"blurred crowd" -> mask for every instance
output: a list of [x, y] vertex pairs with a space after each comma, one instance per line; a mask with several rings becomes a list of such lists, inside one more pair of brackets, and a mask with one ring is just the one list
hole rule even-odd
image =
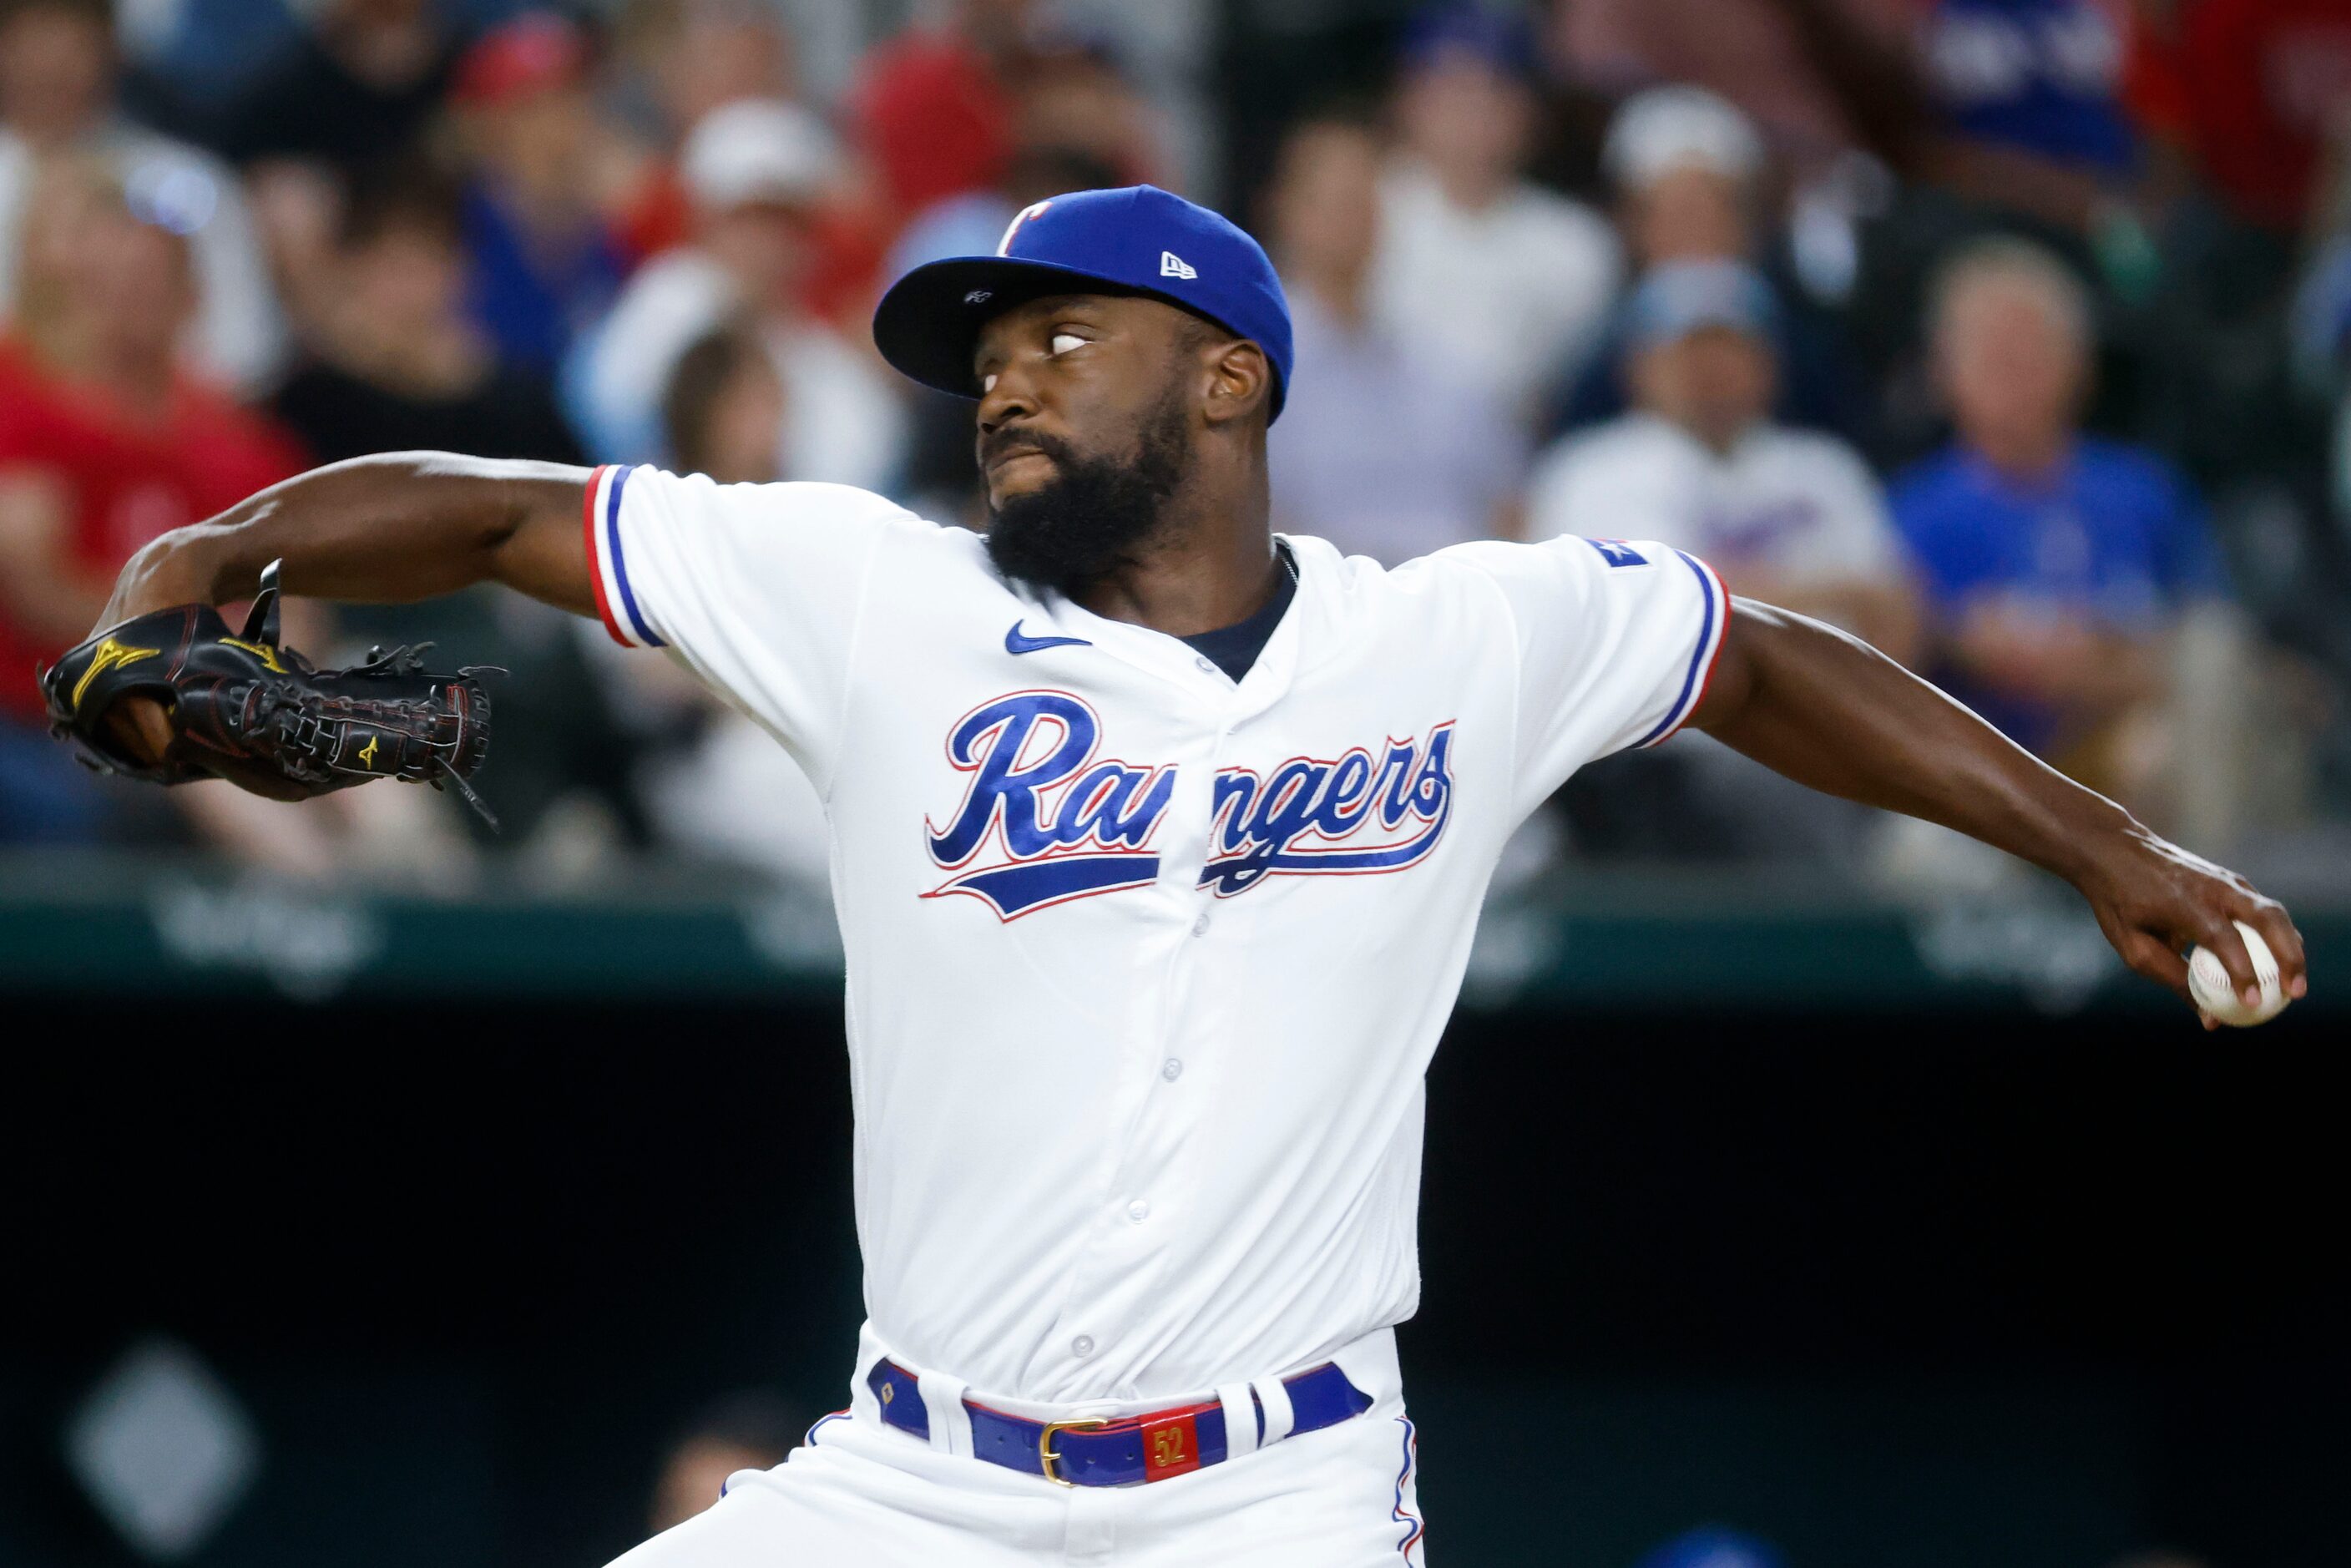
[[[209, 785], [161, 793], [94, 779], [46, 736], [30, 668], [85, 634], [132, 550], [308, 465], [412, 447], [566, 461], [650, 461], [727, 480], [827, 479], [880, 489], [941, 520], [978, 526], [967, 406], [887, 374], [865, 329], [880, 289], [923, 260], [988, 249], [1023, 204], [1069, 188], [1149, 180], [1218, 205], [1263, 238], [1297, 319], [1296, 385], [1271, 440], [1277, 524], [1391, 564], [1473, 537], [1652, 536], [1707, 557], [1735, 590], [1838, 624], [1949, 687], [2037, 754], [2211, 851], [2325, 831], [2351, 808], [2351, 8], [2337, 0], [1557, 0], [1427, 6], [1394, 0], [590, 0], [562, 10], [458, 0], [0, 0], [0, 843], [206, 844], [256, 865], [310, 874], [360, 866], [456, 886], [496, 865], [560, 881], [637, 851], [820, 880], [820, 806], [778, 748], [656, 656], [622, 653], [591, 625], [488, 592], [398, 609], [309, 607], [287, 639], [327, 662], [376, 643], [436, 640], [465, 662], [503, 664], [496, 752], [482, 783], [508, 826], [497, 847], [424, 790], [359, 789], [292, 810]], [[1552, 808], [1550, 852], [1584, 858], [1826, 861], [1910, 878], [1973, 874], [1952, 845], [1809, 796], [1696, 737], [1585, 770]]]

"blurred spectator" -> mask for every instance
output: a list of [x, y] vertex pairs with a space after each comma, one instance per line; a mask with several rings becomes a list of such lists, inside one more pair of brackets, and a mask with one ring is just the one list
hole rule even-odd
[[1616, 242], [1606, 222], [1574, 202], [1535, 187], [1522, 176], [1533, 114], [1529, 41], [1515, 23], [1465, 8], [1424, 14], [1407, 35], [1395, 110], [1401, 146], [1383, 183], [1381, 246], [1371, 288], [1375, 315], [1401, 340], [1488, 391], [1515, 419], [1531, 418], [1538, 395], [1579, 365], [1599, 339], [1620, 267]]
[[600, 122], [586, 89], [587, 50], [577, 26], [553, 13], [532, 11], [482, 37], [459, 61], [453, 80], [453, 101], [472, 172], [465, 195], [465, 231], [470, 257], [472, 308], [507, 362], [551, 371], [580, 329], [609, 309], [625, 270], [621, 246], [607, 227], [597, 202], [622, 150]]
[[[1813, 62], [1811, 37], [1819, 28], [1820, 0], [1554, 0], [1548, 9], [1550, 54], [1582, 85], [1620, 96], [1667, 82], [1694, 85], [1735, 103], [1807, 172], [1862, 139], [1834, 86]], [[1919, 16], [1920, 0], [1825, 0], [1837, 19], [1895, 51], [1904, 47]]]
[[1233, 9], [1221, 0], [1163, 0], [1139, 6], [1127, 0], [1050, 0], [1051, 11], [1077, 32], [1093, 35], [1106, 45], [1105, 57], [1114, 62], [1123, 87], [1143, 102], [1150, 139], [1147, 179], [1171, 189], [1189, 190], [1207, 179], [1216, 143], [1223, 142], [1233, 100], [1247, 89], [1222, 65], [1237, 38], [1229, 24]]
[[2130, 798], [2136, 770], [2114, 752], [2125, 717], [2168, 695], [2165, 638], [2185, 607], [2223, 592], [2221, 570], [2197, 498], [2179, 475], [2154, 453], [2080, 434], [2075, 423], [2090, 372], [2088, 302], [2080, 282], [2052, 255], [2016, 240], [1987, 240], [1962, 253], [1939, 276], [1930, 308], [1938, 374], [1959, 434], [1952, 447], [1906, 473], [1893, 493], [1894, 514], [1924, 571], [1938, 620], [1944, 683], [2025, 746]]
[[648, 76], [647, 86], [666, 125], [684, 131], [723, 105], [746, 99], [799, 99], [801, 82], [795, 35], [781, 9], [770, 0], [640, 0], [622, 26], [632, 36], [632, 48]]
[[[693, 130], [717, 108], [747, 100], [799, 101], [797, 36], [770, 0], [684, 0], [677, 5], [655, 5], [641, 18], [633, 54], [643, 76], [638, 90], [649, 97], [654, 145], [630, 168], [624, 160], [612, 161], [607, 205], [624, 252], [634, 262], [690, 242], [693, 231], [692, 202], [677, 165], [677, 152]], [[865, 169], [847, 160], [837, 163], [823, 196], [808, 214], [810, 252], [801, 295], [810, 311], [843, 330], [862, 333], [875, 297], [876, 275], [894, 221]], [[805, 0], [792, 7], [796, 21], [811, 21], [825, 0]]]
[[1792, 23], [1813, 68], [1836, 96], [1858, 141], [1898, 172], [1990, 209], [2004, 209], [2078, 235], [2097, 233], [2123, 268], [2143, 265], [2146, 241], [2129, 210], [2119, 204], [2137, 178], [2138, 149], [2121, 96], [2125, 47], [2117, 7], [2098, 0], [1929, 0], [1923, 18], [1894, 31], [1865, 19], [1838, 0], [1777, 0]]
[[[674, 662], [623, 653], [599, 633], [590, 643], [616, 686], [625, 713], [651, 745], [637, 775], [653, 835], [667, 846], [810, 886], [823, 886], [829, 879], [830, 843], [823, 803], [800, 766], [758, 725], [713, 695]], [[699, 339], [680, 356], [662, 402], [668, 444], [679, 471], [701, 473], [725, 484], [765, 484], [778, 479], [775, 432], [789, 416], [788, 392], [757, 328], [731, 323]]]
[[1167, 178], [1160, 129], [1153, 108], [1129, 78], [1107, 38], [1075, 33], [1050, 32], [1037, 37], [1016, 84], [1015, 146], [1050, 146], [1068, 150], [1113, 170], [1112, 185], [1165, 182]]
[[465, 312], [465, 260], [459, 199], [446, 184], [420, 167], [372, 181], [360, 191], [345, 211], [319, 319], [308, 324], [316, 359], [289, 380], [274, 402], [278, 416], [299, 434], [318, 461], [328, 462], [380, 451], [455, 450], [480, 455], [580, 463], [584, 457], [559, 412], [545, 372], [506, 362]]
[[2329, 142], [2351, 110], [2351, 8], [2339, 0], [2137, 0], [2131, 57], [2130, 102], [2151, 136], [2179, 154], [2242, 218], [2280, 233], [2294, 234], [2313, 216], [2313, 193]]
[[1731, 591], [1840, 624], [1905, 663], [1914, 656], [1919, 612], [1876, 479], [1856, 453], [1835, 437], [1780, 427], [1770, 416], [1776, 370], [1773, 337], [1778, 311], [1761, 277], [1733, 262], [1668, 263], [1645, 279], [1627, 311], [1628, 369], [1636, 411], [1554, 447], [1539, 465], [1530, 489], [1530, 532], [1537, 537], [1637, 533], [1698, 554], [1717, 569]]
[[[1876, 481], [1858, 456], [1836, 438], [1771, 423], [1776, 309], [1761, 278], [1738, 262], [1671, 262], [1651, 272], [1632, 298], [1625, 334], [1635, 412], [1557, 445], [1539, 465], [1530, 491], [1530, 534], [1647, 537], [1707, 559], [1732, 591], [1830, 621], [1869, 639], [1899, 661], [1913, 657], [1919, 614]], [[1577, 847], [1589, 855], [1827, 862], [1854, 859], [1863, 848], [1867, 816], [1858, 809], [1804, 789], [1700, 734], [1662, 750], [1615, 758], [1572, 781], [1564, 797]]]
[[[1844, 429], [1853, 398], [1833, 331], [1803, 291], [1784, 276], [1785, 247], [1771, 243], [1765, 148], [1750, 120], [1728, 101], [1702, 89], [1677, 86], [1651, 89], [1626, 100], [1612, 118], [1602, 154], [1602, 167], [1617, 196], [1617, 220], [1629, 256], [1639, 272], [1676, 262], [1716, 261], [1755, 265], [1774, 296], [1780, 363], [1776, 409], [1791, 423]], [[1557, 425], [1570, 429], [1613, 417], [1627, 407], [1624, 342], [1614, 335], [1571, 384]]]
[[2129, 171], [2136, 152], [2130, 125], [2120, 100], [2124, 49], [2116, 13], [2095, 0], [1937, 0], [1928, 16], [1922, 50], [1928, 82], [1949, 126], [1960, 138], [1986, 146], [2010, 149], [2047, 163], [2119, 174]]
[[1518, 532], [1515, 498], [1526, 453], [1512, 423], [1483, 388], [1459, 381], [1447, 363], [1432, 361], [1370, 316], [1367, 285], [1378, 238], [1381, 149], [1367, 126], [1325, 119], [1301, 124], [1284, 144], [1269, 197], [1270, 235], [1291, 309], [1298, 369], [1282, 415], [1269, 436], [1277, 525], [1327, 538], [1350, 553], [1367, 555], [1392, 566], [1463, 539]]
[[701, 1411], [666, 1448], [651, 1500], [650, 1525], [658, 1533], [704, 1511], [718, 1500], [729, 1477], [743, 1470], [765, 1470], [781, 1463], [800, 1440], [806, 1424], [781, 1401], [762, 1391], [747, 1390], [721, 1398]]
[[11, 833], [68, 837], [95, 828], [90, 795], [62, 782], [63, 748], [44, 741], [51, 757], [33, 758], [23, 745], [44, 729], [39, 693], [26, 672], [87, 635], [127, 558], [162, 532], [207, 517], [302, 467], [301, 456], [285, 434], [186, 373], [176, 350], [196, 304], [191, 248], [184, 235], [137, 214], [100, 163], [69, 156], [37, 169], [22, 210], [16, 323], [0, 348], [0, 710], [9, 729]]
[[[79, 639], [104, 603], [122, 561], [162, 532], [204, 517], [303, 467], [301, 453], [283, 432], [186, 373], [176, 355], [179, 335], [195, 308], [190, 246], [183, 235], [136, 214], [99, 164], [71, 159], [42, 167], [26, 203], [16, 329], [0, 348], [0, 461], [6, 474], [8, 642], [0, 667], [18, 669]], [[12, 679], [5, 686], [15, 711], [28, 715], [37, 706], [26, 684]]]
[[695, 240], [640, 268], [601, 329], [582, 342], [566, 369], [567, 400], [596, 455], [614, 461], [643, 461], [660, 455], [659, 398], [679, 357], [695, 339], [739, 312], [753, 319], [788, 392], [786, 416], [778, 434], [778, 474], [886, 489], [896, 477], [904, 443], [903, 412], [874, 362], [806, 312], [800, 298], [811, 256], [810, 221], [837, 165], [834, 143], [813, 115], [793, 105], [746, 100], [716, 110], [695, 129], [684, 152], [682, 169], [695, 213]]
[[694, 127], [716, 109], [743, 99], [787, 100], [797, 98], [794, 41], [768, 0], [657, 0], [639, 6], [627, 28], [627, 57], [643, 79], [637, 84], [656, 144], [623, 193], [619, 215], [620, 237], [633, 259], [646, 258], [688, 240], [691, 223], [690, 204], [675, 167], [675, 152]]
[[286, 159], [321, 166], [346, 182], [356, 172], [410, 152], [443, 99], [458, 46], [441, 22], [434, 0], [322, 0], [316, 9], [297, 8], [307, 25], [275, 63], [262, 72], [228, 110], [219, 134], [224, 152], [241, 163]]
[[1033, 0], [950, 0], [940, 26], [909, 27], [872, 50], [850, 101], [851, 123], [858, 148], [875, 166], [887, 198], [897, 214], [910, 215], [936, 201], [995, 184], [1014, 149], [1017, 108], [1007, 82], [1024, 58]]
[[115, 109], [118, 66], [110, 7], [106, 0], [15, 0], [0, 11], [0, 314], [13, 305], [21, 218], [37, 162], [44, 157], [69, 152], [104, 155], [144, 208], [190, 237], [198, 298], [186, 347], [205, 374], [244, 392], [258, 389], [283, 363], [287, 336], [267, 267], [240, 187], [228, 168], [207, 153], [128, 122]]
[[326, 285], [340, 206], [362, 178], [417, 157], [426, 127], [443, 101], [458, 44], [441, 25], [433, 0], [322, 0], [294, 40], [223, 112], [216, 139], [223, 151], [244, 169], [256, 216], [282, 293], [297, 316], [315, 315], [322, 307], [315, 297]]
[[1602, 155], [1603, 167], [1620, 200], [1620, 225], [1635, 265], [1645, 269], [1672, 262], [1747, 258], [1756, 248], [1751, 234], [1767, 156], [1752, 122], [1728, 101], [1703, 89], [1676, 86], [1650, 89], [1625, 101], [1611, 121]]
[[697, 340], [679, 359], [664, 398], [662, 420], [677, 472], [704, 474], [723, 484], [765, 484], [777, 479], [775, 433], [787, 415], [786, 391], [756, 332], [741, 328], [723, 328]]
[[[276, 407], [324, 462], [383, 451], [437, 450], [569, 463], [583, 461], [543, 371], [506, 362], [465, 311], [462, 215], [456, 191], [421, 165], [373, 178], [353, 194], [328, 269], [325, 314], [309, 327], [317, 357], [280, 392]], [[485, 783], [504, 825], [507, 842], [553, 870], [590, 862], [617, 842], [648, 836], [632, 778], [636, 754], [572, 633], [572, 617], [513, 596], [482, 591], [402, 607], [344, 607], [339, 620], [354, 635], [384, 643], [431, 641], [467, 650], [470, 660], [502, 667], [533, 700], [500, 710], [496, 770]]]

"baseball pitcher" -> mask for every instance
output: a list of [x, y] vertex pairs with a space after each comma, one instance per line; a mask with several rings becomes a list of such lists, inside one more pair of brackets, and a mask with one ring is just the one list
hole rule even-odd
[[1414, 1448], [1392, 1329], [1413, 1313], [1424, 1074], [1458, 991], [1487, 883], [1511, 830], [1583, 763], [1695, 727], [1813, 788], [1948, 824], [2065, 877], [2133, 968], [2181, 991], [2189, 946], [2210, 948], [2251, 1000], [2257, 982], [2234, 919], [2261, 933], [2293, 995], [2304, 988], [2303, 946], [2282, 907], [2038, 762], [1954, 702], [1849, 636], [1726, 592], [1704, 562], [1638, 538], [1468, 543], [1392, 570], [1269, 528], [1267, 437], [1293, 371], [1283, 291], [1259, 246], [1219, 216], [1149, 186], [1061, 195], [1020, 214], [996, 255], [927, 265], [890, 289], [873, 322], [881, 352], [914, 381], [973, 399], [989, 531], [937, 526], [868, 492], [814, 483], [731, 487], [646, 467], [574, 468], [413, 453], [323, 467], [157, 541], [126, 567], [99, 634], [50, 674], [57, 725], [108, 764], [160, 778], [283, 773], [295, 794], [399, 770], [463, 781], [488, 717], [477, 688], [403, 664], [391, 706], [280, 657], [221, 691], [219, 601], [253, 595], [274, 561], [287, 593], [400, 601], [493, 580], [601, 622], [623, 644], [665, 651], [773, 733], [827, 802], [846, 982], [866, 1321], [841, 1410], [775, 1470], [738, 1474], [716, 1506], [629, 1553], [625, 1568], [1070, 1563], [1358, 1568], [1424, 1561]]

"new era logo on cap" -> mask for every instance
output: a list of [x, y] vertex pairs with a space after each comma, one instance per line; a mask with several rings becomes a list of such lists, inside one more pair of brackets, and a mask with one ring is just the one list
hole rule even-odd
[[1159, 272], [1162, 277], [1189, 280], [1197, 279], [1197, 272], [1193, 267], [1171, 252], [1162, 251]]

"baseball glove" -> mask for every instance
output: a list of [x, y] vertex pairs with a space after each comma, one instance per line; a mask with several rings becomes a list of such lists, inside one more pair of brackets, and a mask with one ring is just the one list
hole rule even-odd
[[[364, 663], [346, 670], [320, 670], [279, 641], [277, 564], [271, 563], [241, 635], [233, 636], [217, 611], [204, 603], [179, 606], [128, 620], [78, 646], [39, 674], [54, 735], [74, 742], [81, 760], [94, 768], [167, 785], [220, 777], [266, 798], [298, 800], [380, 778], [453, 785], [494, 826], [495, 819], [467, 781], [487, 754], [491, 705], [472, 667], [451, 675], [427, 673], [422, 660], [430, 644], [371, 651]], [[168, 709], [172, 740], [152, 763], [134, 755], [107, 716], [120, 698], [152, 697]]]

